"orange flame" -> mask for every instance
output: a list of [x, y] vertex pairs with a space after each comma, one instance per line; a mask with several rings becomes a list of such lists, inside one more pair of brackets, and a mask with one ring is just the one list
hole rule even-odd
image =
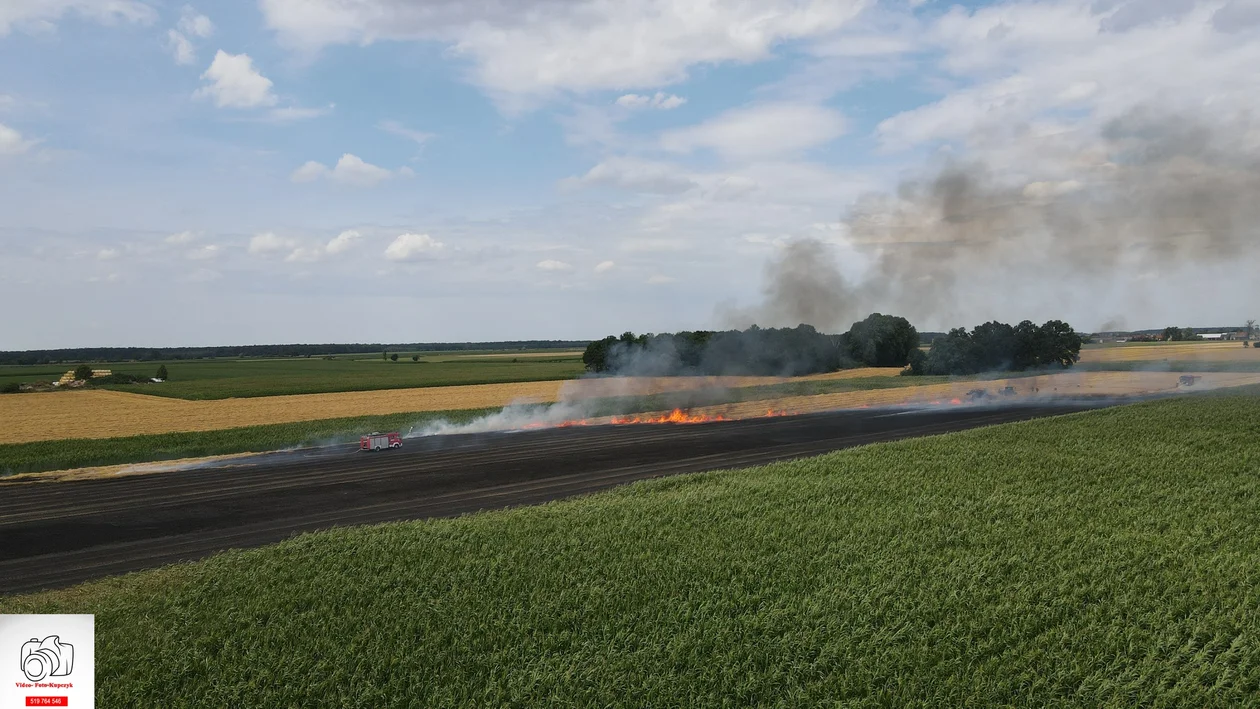
[[690, 414], [679, 409], [675, 409], [668, 414], [653, 416], [632, 416], [614, 417], [610, 420], [612, 424], [648, 424], [671, 423], [699, 423], [729, 420], [720, 415], [713, 416], [698, 414]]

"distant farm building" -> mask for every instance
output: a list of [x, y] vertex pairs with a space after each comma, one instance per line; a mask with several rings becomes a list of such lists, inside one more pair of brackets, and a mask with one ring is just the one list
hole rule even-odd
[[[59, 386], [67, 384], [75, 380], [75, 374], [74, 370], [71, 370], [62, 375], [62, 377], [55, 384]], [[107, 377], [112, 375], [112, 370], [106, 369], [92, 369], [92, 378]]]

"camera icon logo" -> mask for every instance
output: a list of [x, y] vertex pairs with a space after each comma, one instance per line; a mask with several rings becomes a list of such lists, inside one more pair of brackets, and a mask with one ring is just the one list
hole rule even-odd
[[21, 666], [24, 674], [31, 682], [38, 682], [50, 676], [61, 677], [70, 675], [73, 669], [74, 657], [74, 645], [61, 642], [58, 635], [50, 635], [41, 640], [35, 637], [21, 646]]

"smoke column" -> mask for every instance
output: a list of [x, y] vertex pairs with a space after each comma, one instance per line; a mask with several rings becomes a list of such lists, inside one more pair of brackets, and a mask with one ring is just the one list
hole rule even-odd
[[[970, 325], [989, 319], [1077, 318], [1084, 329], [1123, 319], [1134, 326], [1156, 327], [1168, 317], [1160, 308], [1180, 307], [1194, 318], [1217, 320], [1223, 304], [1260, 296], [1254, 265], [1260, 236], [1260, 131], [1247, 116], [1211, 122], [1139, 109], [1105, 124], [1087, 148], [1026, 165], [952, 156], [921, 176], [903, 181], [893, 194], [872, 194], [858, 200], [843, 220], [849, 242], [872, 258], [863, 279], [850, 285], [842, 276], [827, 244], [812, 240], [795, 241], [767, 265], [763, 304], [749, 309], [719, 309], [718, 320], [739, 326], [812, 324], [826, 331], [842, 330], [871, 311], [900, 314], [924, 328]], [[1119, 312], [1098, 312], [1098, 307], [1111, 307]], [[1046, 174], [1032, 174], [1044, 162]]]

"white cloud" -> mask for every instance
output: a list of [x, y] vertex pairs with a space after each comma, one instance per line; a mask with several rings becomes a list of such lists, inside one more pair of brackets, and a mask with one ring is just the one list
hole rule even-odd
[[616, 265], [614, 261], [608, 260], [601, 262], [594, 267], [594, 273], [605, 273], [613, 269]]
[[824, 144], [842, 135], [846, 128], [845, 117], [837, 111], [810, 104], [784, 103], [772, 103], [731, 110], [700, 124], [667, 132], [661, 136], [661, 147], [668, 151], [685, 153], [704, 148], [711, 149], [730, 159], [753, 159], [779, 157]]
[[326, 166], [316, 161], [308, 161], [294, 170], [290, 177], [291, 181], [296, 182], [310, 182], [326, 175], [329, 171]]
[[171, 52], [177, 64], [184, 65], [188, 65], [195, 62], [195, 51], [193, 46], [186, 36], [176, 30], [172, 29], [167, 32], [167, 45]]
[[200, 14], [190, 6], [185, 6], [182, 11], [180, 20], [177, 25], [179, 31], [187, 35], [202, 38], [208, 38], [213, 34], [215, 27], [207, 16]]
[[3, 124], [0, 124], [0, 155], [14, 155], [24, 153], [32, 147], [37, 141], [24, 140], [19, 132]]
[[202, 78], [210, 83], [197, 90], [193, 96], [200, 98], [211, 98], [217, 107], [248, 108], [273, 105], [278, 101], [272, 91], [273, 83], [254, 68], [252, 60], [247, 54], [233, 55], [219, 50], [209, 68], [202, 74]]
[[434, 134], [410, 129], [396, 121], [390, 120], [386, 120], [378, 123], [377, 127], [382, 130], [414, 142], [418, 145], [422, 146], [435, 136]]
[[537, 268], [544, 271], [550, 271], [555, 272], [572, 270], [572, 265], [566, 262], [550, 259], [539, 261], [536, 265]]
[[326, 244], [326, 251], [331, 254], [341, 253], [349, 250], [358, 242], [363, 238], [362, 234], [355, 230], [344, 230]]
[[444, 248], [444, 244], [427, 234], [405, 233], [397, 237], [386, 249], [384, 253], [387, 259], [395, 261], [410, 261], [415, 260], [438, 253]]
[[97, 260], [112, 260], [117, 258], [121, 252], [114, 248], [105, 248], [97, 252]]
[[[1059, 130], [1097, 133], [1100, 126], [1142, 105], [1153, 105], [1168, 113], [1225, 116], [1254, 109], [1254, 96], [1260, 93], [1260, 76], [1250, 69], [1260, 62], [1259, 27], [1243, 25], [1228, 33], [1218, 32], [1213, 24], [1228, 5], [1210, 2], [1092, 2], [1085, 0], [1061, 0], [1051, 3], [1009, 3], [967, 11], [955, 9], [918, 31], [921, 49], [944, 53], [938, 66], [951, 82], [963, 85], [932, 102], [881, 121], [876, 132], [886, 148], [901, 149], [950, 140], [994, 154], [1005, 150], [1010, 161], [1028, 157], [1015, 154], [1033, 142], [1027, 129], [1051, 122], [1064, 122]], [[1057, 114], [1067, 109], [1076, 113], [1064, 119]]]
[[841, 26], [867, 4], [866, 0], [772, 0], [718, 3], [711, 0], [644, 0], [640, 2], [608, 2], [604, 0], [570, 0], [565, 2], [471, 3], [464, 0], [436, 0], [421, 3], [408, 0], [260, 0], [265, 21], [285, 45], [310, 51], [331, 44], [370, 43], [379, 40], [435, 40], [449, 44], [455, 53], [472, 59], [472, 79], [495, 95], [506, 98], [540, 96], [557, 92], [658, 86], [683, 80], [692, 65], [763, 60], [782, 41], [820, 36]]
[[165, 237], [164, 242], [171, 244], [185, 244], [190, 243], [196, 239], [198, 235], [194, 232], [185, 230]]
[[285, 262], [296, 262], [309, 263], [317, 261], [323, 256], [323, 249], [319, 246], [298, 246], [285, 258]]
[[222, 253], [220, 245], [210, 244], [188, 252], [187, 257], [190, 260], [211, 260], [216, 258]]
[[666, 163], [652, 162], [626, 157], [611, 157], [596, 165], [580, 178], [568, 178], [560, 183], [562, 187], [571, 188], [587, 186], [608, 186], [642, 193], [661, 194], [679, 194], [697, 187], [697, 183], [680, 167]]
[[309, 182], [322, 178], [326, 178], [342, 184], [369, 187], [395, 177], [413, 177], [414, 173], [410, 168], [404, 167], [394, 171], [371, 164], [352, 154], [345, 153], [331, 169], [317, 161], [309, 161], [295, 169], [289, 178], [295, 182]]
[[292, 239], [281, 237], [272, 232], [266, 232], [258, 234], [251, 238], [248, 247], [248, 253], [258, 255], [266, 255], [288, 250], [293, 248], [295, 244]]
[[266, 120], [275, 123], [284, 123], [314, 118], [328, 114], [335, 108], [335, 104], [330, 104], [325, 108], [308, 108], [295, 106], [274, 108], [268, 111], [266, 115]]
[[626, 94], [618, 98], [615, 102], [618, 106], [631, 109], [650, 108], [665, 110], [676, 108], [686, 103], [686, 98], [660, 92], [656, 92], [654, 95]]
[[7, 35], [15, 27], [39, 30], [49, 28], [67, 12], [72, 12], [84, 18], [107, 24], [122, 21], [144, 24], [151, 22], [156, 16], [152, 8], [137, 0], [4, 0], [0, 5], [0, 37]]
[[651, 285], [656, 285], [672, 283], [677, 281], [677, 279], [673, 277], [657, 274], [648, 278], [646, 282]]
[[167, 31], [167, 46], [171, 51], [177, 64], [186, 65], [196, 62], [195, 48], [189, 37], [207, 38], [214, 32], [214, 24], [204, 15], [198, 14], [191, 6], [185, 6], [176, 27]]

